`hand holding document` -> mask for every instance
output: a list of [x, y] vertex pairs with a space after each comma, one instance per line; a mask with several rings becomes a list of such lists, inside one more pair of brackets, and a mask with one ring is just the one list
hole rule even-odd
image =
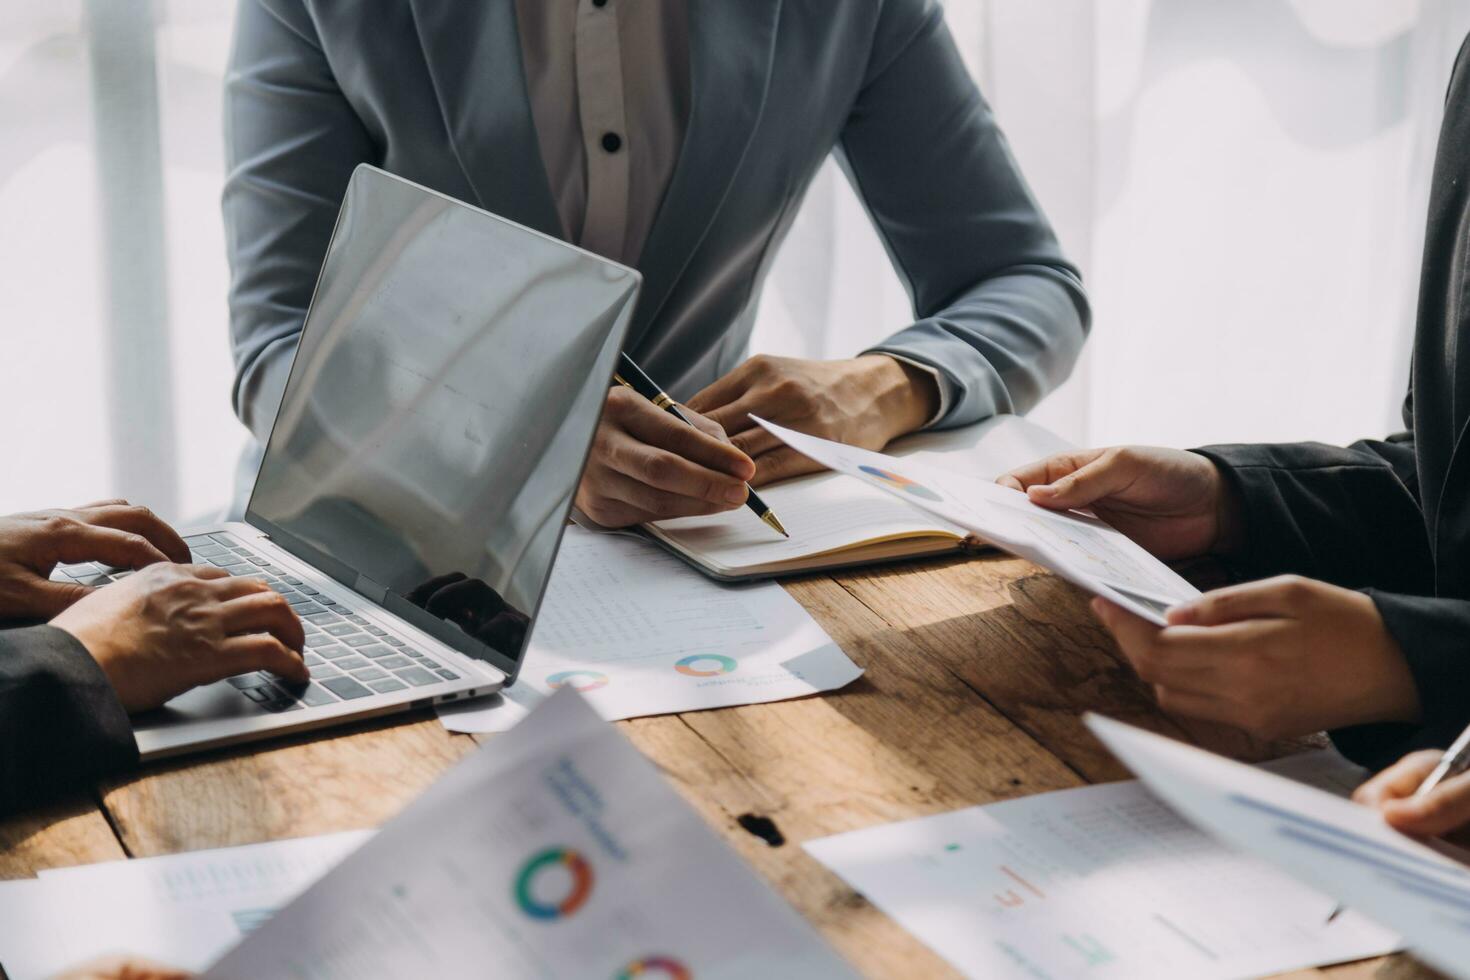
[[[505, 731], [558, 687], [578, 688], [605, 718], [616, 719], [801, 697], [842, 687], [862, 674], [806, 611], [778, 585], [725, 585], [703, 578], [673, 556], [650, 543], [623, 535], [598, 534], [574, 527], [567, 529], [517, 684], [496, 697], [438, 709], [449, 730], [465, 732]], [[767, 536], [771, 531], [750, 519]]]
[[[1332, 901], [1255, 858], [1235, 852], [1179, 817], [1135, 780], [1053, 792], [843, 834], [807, 843], [809, 852], [966, 975], [987, 980], [1088, 977], [1104, 980], [1145, 980], [1181, 977], [1209, 980], [1254, 976], [1383, 954], [1398, 948], [1396, 935], [1350, 912], [1327, 927]], [[1365, 773], [1333, 752], [1310, 752], [1267, 765], [1286, 776], [1347, 794]]]
[[1347, 907], [1401, 933], [1409, 949], [1431, 965], [1453, 976], [1470, 977], [1470, 867], [1427, 845], [1391, 830], [1375, 810], [1103, 717], [1089, 716], [1086, 722], [1099, 739], [1156, 794], [1180, 814], [1222, 841], [1260, 858], [1344, 903]]
[[852, 970], [712, 832], [636, 750], [571, 690], [549, 699], [520, 726], [471, 755], [306, 892], [224, 957], [206, 975], [213, 978], [296, 977], [333, 978], [630, 977], [849, 977]]
[[798, 433], [756, 418], [756, 422], [797, 451], [837, 472], [846, 474], [964, 530], [991, 544], [1043, 566], [1084, 589], [1104, 597], [1158, 625], [1165, 625], [1164, 613], [1170, 607], [1200, 595], [1199, 591], [1167, 566], [1125, 536], [1099, 520], [1078, 514], [1048, 511], [1031, 504], [1023, 494], [990, 482], [911, 460], [904, 460]]

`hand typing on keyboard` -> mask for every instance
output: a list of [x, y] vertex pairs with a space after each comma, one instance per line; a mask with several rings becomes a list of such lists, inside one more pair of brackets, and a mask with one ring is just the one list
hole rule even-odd
[[53, 510], [0, 517], [0, 619], [50, 619], [92, 591], [86, 582], [56, 582], [48, 580], [58, 563], [98, 562], [121, 569], [139, 569], [158, 562], [189, 562], [189, 549], [175, 531], [148, 510], [121, 500], [108, 500], [69, 510]]
[[158, 564], [91, 593], [52, 620], [52, 625], [73, 635], [95, 659], [130, 713], [156, 707], [190, 688], [252, 671], [264, 670], [290, 681], [305, 683], [309, 675], [300, 652], [305, 642], [302, 624], [285, 598], [257, 579], [233, 576], [218, 567], [169, 564]]

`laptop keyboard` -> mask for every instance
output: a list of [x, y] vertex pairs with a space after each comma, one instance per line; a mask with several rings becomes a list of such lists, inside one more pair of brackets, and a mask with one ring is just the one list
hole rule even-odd
[[[460, 675], [392, 633], [369, 622], [356, 611], [274, 565], [227, 532], [186, 537], [193, 563], [218, 566], [233, 575], [259, 579], [286, 598], [301, 619], [307, 642], [302, 654], [313, 679], [305, 685], [289, 682], [265, 672], [238, 675], [226, 681], [262, 711], [274, 713], [322, 707], [379, 693], [389, 693], [459, 679]], [[100, 587], [128, 576], [134, 572], [87, 563], [57, 567], [52, 578]]]

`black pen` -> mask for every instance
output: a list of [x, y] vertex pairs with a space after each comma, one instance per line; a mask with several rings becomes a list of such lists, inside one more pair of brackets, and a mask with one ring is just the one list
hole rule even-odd
[[[661, 390], [626, 353], [620, 353], [620, 371], [614, 374], [614, 380], [648, 399], [658, 408], [662, 409], [689, 425], [694, 425], [679, 409], [673, 399]], [[766, 524], [789, 539], [789, 534], [774, 513], [747, 484], [748, 495], [745, 504]]]

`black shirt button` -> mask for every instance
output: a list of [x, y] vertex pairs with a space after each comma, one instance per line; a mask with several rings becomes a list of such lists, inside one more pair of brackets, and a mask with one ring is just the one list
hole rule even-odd
[[608, 0], [592, 0], [593, 6], [597, 8], [602, 8], [606, 6]]
[[617, 133], [611, 132], [606, 132], [601, 139], [601, 145], [604, 150], [609, 153], [614, 153], [618, 152], [622, 145], [622, 139]]

